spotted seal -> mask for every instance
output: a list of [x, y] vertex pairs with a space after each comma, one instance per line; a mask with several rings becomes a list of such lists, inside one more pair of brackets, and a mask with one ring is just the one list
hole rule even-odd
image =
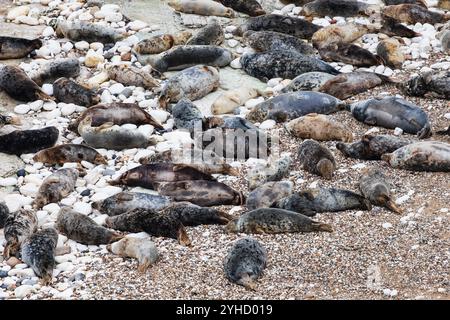
[[321, 57], [324, 61], [329, 61], [342, 62], [346, 64], [350, 64], [356, 67], [368, 67], [376, 65], [382, 65], [384, 61], [377, 55], [372, 54], [369, 50], [363, 48], [357, 45], [344, 43], [333, 43], [326, 46], [321, 46], [319, 49], [319, 53]]
[[298, 150], [298, 159], [303, 169], [313, 174], [319, 175], [329, 180], [332, 178], [333, 173], [336, 168], [336, 162], [333, 155], [330, 150], [316, 141], [308, 139], [308, 140], [303, 141]]
[[108, 75], [111, 80], [114, 80], [126, 86], [131, 86], [142, 87], [146, 89], [152, 89], [159, 86], [159, 82], [155, 79], [148, 73], [136, 67], [121, 64], [123, 65], [116, 65], [110, 66], [107, 70]]
[[23, 58], [27, 56], [34, 50], [39, 49], [42, 45], [42, 41], [39, 39], [33, 39], [31, 40], [23, 38], [4, 36], [0, 36], [0, 60], [13, 59], [18, 59]]
[[309, 2], [304, 5], [302, 11], [299, 13], [305, 16], [310, 16], [323, 17], [328, 16], [332, 17], [336, 16], [347, 17], [351, 17], [359, 15], [364, 15], [369, 16], [375, 13], [379, 12], [380, 8], [378, 5], [372, 5], [361, 1], [347, 0], [314, 0], [316, 1]]
[[40, 151], [34, 155], [33, 160], [37, 162], [40, 162], [52, 165], [59, 164], [63, 164], [69, 162], [78, 162], [85, 161], [90, 162], [97, 165], [102, 164], [107, 164], [106, 158], [99, 153], [94, 149], [85, 145], [79, 144], [65, 144], [45, 149]]
[[218, 2], [219, 2], [225, 6], [228, 7], [232, 8], [233, 10], [247, 14], [252, 17], [266, 14], [265, 10], [262, 7], [260, 3], [256, 0], [214, 0]]
[[0, 152], [10, 154], [20, 155], [28, 153], [34, 153], [46, 148], [54, 146], [59, 137], [59, 131], [56, 127], [50, 126], [42, 129], [28, 130], [16, 130], [8, 134], [2, 135], [0, 137]]
[[191, 38], [187, 41], [186, 45], [220, 45], [224, 40], [224, 32], [219, 22], [215, 19], [211, 20], [206, 26], [201, 29]]
[[319, 91], [319, 88], [329, 80], [334, 78], [335, 76], [328, 73], [322, 72], [308, 72], [300, 75], [295, 78], [285, 87], [280, 91], [283, 93], [287, 93], [297, 91]]
[[377, 46], [377, 55], [383, 60], [384, 64], [391, 68], [396, 69], [401, 69], [402, 65], [405, 60], [405, 57], [402, 51], [399, 41], [390, 37], [389, 39], [385, 39], [379, 42]]
[[79, 60], [75, 58], [60, 58], [47, 63], [42, 66], [38, 71], [31, 79], [35, 82], [40, 86], [45, 83], [53, 83], [56, 79], [64, 77], [65, 78], [76, 78], [80, 73], [81, 68]]
[[95, 91], [83, 86], [72, 80], [65, 78], [58, 78], [53, 84], [53, 94], [57, 101], [70, 104], [71, 103], [85, 107], [89, 107], [97, 104], [100, 102], [100, 98]]
[[438, 96], [446, 99], [450, 99], [450, 71], [434, 71], [430, 72], [426, 72], [420, 75], [413, 77], [406, 82], [406, 84], [399, 84], [399, 87], [407, 94], [413, 96], [417, 96], [421, 97], [428, 93], [432, 93]]
[[247, 198], [246, 207], [251, 210], [263, 207], [271, 207], [273, 203], [292, 194], [293, 190], [293, 183], [289, 181], [272, 181], [264, 183], [264, 184], [251, 191]]
[[10, 257], [17, 256], [19, 255], [21, 246], [25, 239], [34, 233], [37, 229], [38, 224], [36, 215], [34, 211], [21, 209], [17, 211], [9, 214], [6, 218], [4, 229], [4, 236], [6, 241], [6, 245], [4, 246], [3, 255], [7, 260]]
[[184, 45], [192, 37], [192, 33], [188, 31], [184, 31], [176, 34], [165, 34], [156, 36], [146, 39], [139, 41], [133, 48], [137, 53], [142, 54], [158, 54], [168, 50], [175, 46], [180, 45]]

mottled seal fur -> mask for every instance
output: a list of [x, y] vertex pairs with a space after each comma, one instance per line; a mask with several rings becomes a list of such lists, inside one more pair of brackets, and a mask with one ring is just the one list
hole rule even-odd
[[378, 43], [377, 50], [377, 55], [383, 60], [384, 64], [391, 68], [396, 69], [401, 69], [404, 61], [405, 61], [405, 57], [402, 51], [399, 41], [393, 38], [389, 38], [383, 40]]
[[[319, 88], [323, 85], [329, 80], [334, 78], [335, 76], [328, 73], [322, 72], [308, 72], [300, 75], [293, 79], [286, 87], [281, 90], [282, 93], [287, 93], [297, 91], [319, 91]], [[345, 75], [344, 73], [340, 75]]]
[[404, 25], [398, 20], [393, 17], [385, 16], [387, 15], [382, 15], [382, 25], [379, 31], [380, 32], [385, 34], [389, 36], [398, 36], [402, 37], [411, 38], [420, 36], [420, 34], [416, 32]]
[[73, 41], [86, 41], [90, 43], [95, 42], [100, 42], [104, 44], [115, 43], [123, 39], [125, 35], [117, 32], [114, 28], [82, 21], [78, 20], [72, 21], [64, 21], [60, 19], [59, 20], [53, 19], [50, 24], [55, 30], [57, 36], [61, 38], [64, 37], [69, 39]]
[[401, 209], [392, 201], [390, 193], [390, 184], [387, 180], [387, 178], [384, 173], [377, 169], [370, 169], [363, 173], [359, 180], [359, 187], [363, 195], [374, 205], [379, 206], [385, 207], [392, 211], [396, 213], [401, 213]]
[[4, 202], [0, 202], [0, 229], [3, 229], [7, 218], [9, 215], [10, 214], [9, 209]]
[[391, 5], [408, 4], [414, 4], [422, 6], [427, 9], [427, 5], [425, 1], [423, 0], [382, 0], [383, 3], [387, 6]]
[[274, 161], [269, 161], [266, 166], [260, 167], [257, 166], [248, 171], [247, 176], [248, 184], [250, 190], [252, 190], [268, 181], [279, 181], [289, 173], [289, 169], [292, 162], [292, 158], [287, 154], [282, 156]]
[[137, 53], [142, 54], [158, 54], [168, 50], [174, 46], [181, 45], [185, 44], [191, 37], [192, 33], [188, 31], [184, 31], [176, 34], [165, 34], [152, 37], [148, 39], [144, 39], [138, 42], [133, 48]]
[[232, 217], [226, 213], [222, 211], [213, 208], [201, 207], [197, 205], [186, 202], [177, 202], [179, 203], [174, 203], [159, 212], [170, 215], [178, 220], [185, 226], [211, 225], [212, 224], [224, 225], [231, 221]]
[[3, 254], [4, 258], [7, 259], [13, 256], [17, 257], [19, 255], [21, 246], [24, 240], [36, 231], [38, 225], [37, 218], [35, 212], [28, 210], [20, 209], [20, 210], [9, 214], [6, 219], [4, 229], [4, 235], [6, 242], [4, 247]]
[[273, 78], [293, 79], [299, 75], [308, 72], [316, 71], [325, 72], [334, 75], [341, 73], [325, 62], [317, 58], [301, 54], [297, 52], [288, 50], [273, 50], [266, 52], [241, 55], [240, 62], [244, 71], [250, 75], [262, 81], [266, 82]]
[[194, 130], [194, 128], [203, 128], [203, 116], [200, 110], [188, 99], [183, 98], [178, 101], [176, 105], [172, 107], [172, 114], [174, 121], [175, 127], [179, 129]]
[[28, 153], [34, 153], [43, 149], [54, 146], [58, 139], [59, 135], [59, 131], [56, 127], [50, 126], [42, 129], [30, 130], [16, 130], [8, 134], [2, 135], [0, 137], [0, 152], [11, 154], [20, 155]]
[[19, 117], [15, 116], [8, 116], [0, 114], [0, 128], [4, 126], [5, 125], [20, 125], [21, 123], [21, 121]]
[[56, 223], [56, 227], [58, 231], [66, 236], [70, 239], [85, 245], [95, 245], [108, 244], [120, 240], [123, 236], [116, 232], [99, 225], [95, 221], [88, 217], [67, 207], [60, 210]]
[[39, 189], [33, 205], [35, 208], [39, 209], [46, 205], [50, 203], [56, 203], [65, 197], [67, 197], [75, 188], [76, 181], [78, 177], [78, 171], [74, 169], [68, 168], [60, 169], [49, 176], [44, 180]]
[[368, 67], [383, 64], [383, 60], [378, 56], [373, 54], [368, 50], [361, 47], [357, 45], [344, 43], [333, 43], [326, 46], [323, 46], [318, 49], [321, 57], [324, 61], [329, 61], [342, 62], [346, 64], [350, 64], [357, 67]]
[[242, 233], [266, 233], [270, 234], [283, 233], [308, 232], [317, 232], [321, 231], [328, 232], [332, 232], [332, 227], [327, 224], [315, 221], [302, 214], [291, 211], [275, 208], [259, 208], [242, 214], [240, 217], [233, 220], [226, 226], [227, 232]]
[[258, 241], [250, 237], [246, 237], [235, 242], [233, 246], [229, 251], [224, 261], [224, 271], [226, 276], [230, 281], [243, 286], [248, 289], [253, 290], [257, 289], [255, 281], [260, 277], [267, 263], [267, 251]]
[[98, 104], [101, 100], [95, 91], [83, 86], [72, 80], [65, 78], [58, 78], [53, 84], [53, 95], [58, 102], [71, 103], [85, 107], [89, 107]]
[[336, 162], [333, 155], [329, 149], [324, 146], [320, 145], [317, 141], [311, 140], [306, 140], [299, 146], [298, 155], [298, 160], [305, 171], [318, 175], [330, 180], [336, 167]]
[[401, 128], [405, 133], [416, 134], [420, 138], [425, 138], [431, 136], [431, 126], [427, 115], [420, 107], [400, 98], [388, 96], [381, 99], [375, 98], [354, 103], [349, 108], [353, 115], [357, 120], [370, 125], [377, 126], [381, 126], [390, 129]]
[[207, 25], [198, 31], [192, 38], [187, 41], [186, 45], [220, 45], [224, 40], [224, 32], [221, 25], [218, 21], [214, 19], [214, 20], [210, 21]]
[[33, 81], [40, 86], [45, 83], [53, 83], [56, 79], [64, 77], [65, 78], [73, 78], [77, 77], [80, 73], [80, 63], [78, 59], [72, 58], [64, 58], [60, 59], [57, 59], [47, 63], [42, 66], [35, 76], [31, 77]]
[[33, 39], [31, 40], [23, 38], [3, 36], [0, 36], [0, 60], [13, 59], [18, 59], [23, 58], [30, 54], [33, 50], [38, 49], [42, 46], [42, 41], [39, 39]]
[[56, 230], [52, 228], [47, 228], [38, 231], [31, 235], [23, 242], [21, 250], [21, 260], [29, 266], [30, 266], [36, 275], [41, 278], [44, 285], [50, 284], [52, 280], [53, 270], [56, 264], [55, 259], [56, 248], [58, 240], [58, 234]]
[[282, 122], [300, 117], [310, 113], [325, 114], [330, 114], [344, 109], [346, 105], [344, 102], [328, 94], [310, 91], [297, 91], [295, 92], [282, 94], [256, 105], [247, 115], [248, 120], [256, 122], [261, 122], [268, 119], [272, 119], [278, 122]]
[[228, 7], [232, 8], [233, 10], [247, 14], [250, 16], [258, 16], [266, 14], [265, 10], [262, 7], [260, 3], [256, 0], [214, 0], [218, 2], [219, 2], [225, 6]]
[[413, 96], [417, 96], [421, 97], [428, 93], [431, 93], [438, 96], [446, 99], [450, 99], [450, 71], [434, 71], [430, 72], [426, 72], [420, 75], [413, 77], [409, 80], [403, 85], [399, 85], [403, 92], [409, 95]]
[[366, 3], [361, 1], [347, 0], [314, 0], [316, 1], [309, 2], [304, 5], [303, 10], [299, 13], [306, 16], [316, 16], [321, 17], [328, 16], [332, 17], [336, 16], [347, 17], [351, 17], [359, 15], [364, 15], [369, 16], [379, 11], [379, 6], [375, 5], [370, 5]]
[[107, 164], [106, 158], [104, 157], [94, 149], [85, 145], [79, 144], [64, 144], [39, 151], [33, 158], [34, 161], [48, 164], [52, 165], [59, 164], [63, 164], [67, 162], [76, 162], [87, 161], [97, 165], [102, 164]]
[[376, 29], [378, 25], [365, 25], [357, 23], [350, 23], [352, 22], [342, 25], [332, 24], [323, 28], [319, 29], [312, 37], [312, 43], [315, 48], [320, 48], [332, 44], [340, 43], [345, 44], [349, 44], [353, 42], [364, 35], [368, 33], [373, 33]]
[[336, 144], [336, 148], [342, 152], [344, 156], [357, 159], [368, 160], [381, 160], [381, 156], [386, 153], [391, 153], [400, 148], [410, 143], [408, 140], [403, 139], [396, 136], [388, 135], [364, 135], [360, 141], [355, 142], [351, 144], [346, 144], [340, 142]]
[[293, 190], [293, 183], [289, 181], [271, 181], [267, 182], [250, 192], [247, 198], [246, 207], [251, 210], [263, 207], [271, 207], [273, 203], [280, 199], [284, 198], [292, 194]]
[[156, 263], [159, 258], [159, 254], [157, 249], [154, 243], [149, 239], [145, 239], [133, 237], [124, 237], [124, 238], [111, 244], [107, 245], [107, 249], [114, 254], [127, 258], [133, 258], [138, 260], [138, 272], [144, 272], [152, 265]]
[[421, 6], [414, 4], [400, 4], [398, 5], [393, 5], [387, 6], [383, 8], [382, 13], [387, 16], [397, 19], [401, 22], [409, 24], [423, 23], [422, 24], [428, 23], [433, 24], [440, 23], [444, 23], [450, 19], [449, 15], [429, 10]]
[[413, 171], [445, 172], [450, 172], [450, 144], [436, 141], [425, 141], [423, 142], [418, 142], [410, 144], [398, 149], [392, 153], [389, 153], [382, 155], [381, 159], [389, 163], [391, 167]]
[[227, 7], [218, 2], [213, 1], [209, 0], [169, 0], [168, 5], [177, 11], [190, 14], [194, 14], [208, 16], [221, 16], [230, 18], [235, 16], [233, 9]]
[[118, 82], [126, 86], [131, 86], [142, 87], [146, 89], [151, 89], [159, 86], [159, 82], [151, 76], [151, 74], [133, 66], [123, 65], [113, 65], [108, 68], [107, 71], [109, 78]]

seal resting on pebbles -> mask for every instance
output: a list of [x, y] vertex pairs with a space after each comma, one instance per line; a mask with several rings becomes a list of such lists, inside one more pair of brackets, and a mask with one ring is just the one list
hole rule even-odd
[[446, 99], [450, 99], [450, 71], [433, 71], [431, 72], [427, 72], [417, 76], [413, 77], [404, 84], [399, 84], [402, 91], [409, 95], [414, 96], [423, 97], [425, 94], [430, 93]]
[[246, 206], [249, 210], [252, 210], [263, 207], [271, 207], [273, 203], [280, 199], [284, 198], [292, 194], [293, 190], [293, 183], [289, 181], [271, 181], [267, 182], [253, 190], [247, 197]]
[[72, 58], [63, 58], [61, 59], [57, 59], [53, 61], [47, 63], [42, 66], [36, 75], [33, 76], [32, 79], [37, 84], [41, 86], [41, 84], [54, 82], [56, 79], [64, 77], [67, 78], [74, 78], [80, 75], [80, 63], [78, 59]]
[[258, 16], [266, 14], [265, 10], [262, 7], [260, 3], [256, 0], [214, 0], [218, 2], [219, 2], [225, 6], [233, 9], [236, 11], [244, 13], [249, 15], [250, 16]]
[[7, 218], [9, 215], [10, 214], [9, 209], [4, 202], [0, 202], [0, 229], [3, 229], [4, 226]]
[[100, 101], [100, 99], [95, 91], [83, 86], [72, 80], [65, 78], [58, 78], [53, 84], [53, 94], [58, 102], [71, 103], [85, 107], [89, 107], [98, 104]]
[[128, 236], [122, 239], [111, 244], [107, 244], [107, 250], [113, 253], [122, 257], [129, 258], [133, 258], [138, 260], [138, 272], [144, 272], [152, 265], [156, 263], [159, 258], [159, 254], [157, 249], [154, 243], [149, 239], [145, 239]]
[[323, 85], [329, 80], [337, 76], [328, 73], [322, 72], [308, 72], [298, 76], [291, 81], [288, 85], [281, 90], [282, 93], [286, 93], [298, 91], [319, 91], [319, 88]]
[[8, 134], [0, 136], [0, 152], [10, 154], [20, 155], [30, 153], [34, 153], [47, 148], [54, 146], [59, 137], [59, 131], [56, 127], [50, 126], [42, 129], [30, 130], [16, 130]]
[[310, 139], [305, 141], [299, 146], [298, 153], [298, 159], [304, 170], [313, 174], [320, 175], [326, 179], [330, 180], [336, 168], [336, 162], [332, 153], [325, 147], [321, 145], [316, 141]]
[[113, 65], [106, 70], [110, 79], [121, 83], [126, 86], [131, 86], [142, 87], [146, 89], [151, 89], [159, 86], [159, 82], [154, 79], [150, 74], [138, 68], [133, 66], [123, 65]]
[[327, 16], [332, 17], [336, 16], [347, 17], [353, 17], [359, 15], [364, 15], [369, 16], [375, 13], [379, 12], [380, 8], [378, 5], [372, 5], [361, 1], [347, 0], [314, 0], [316, 1], [309, 2], [304, 5], [302, 10], [299, 14], [306, 16], [323, 17]]
[[32, 40], [21, 38], [16, 37], [0, 36], [0, 60], [13, 59], [18, 59], [23, 58], [30, 54], [33, 50], [38, 49], [42, 46], [42, 41], [39, 39], [32, 39]]
[[34, 233], [37, 229], [38, 224], [37, 219], [35, 212], [28, 210], [20, 209], [20, 210], [9, 214], [6, 218], [4, 229], [4, 236], [6, 241], [6, 245], [4, 246], [3, 255], [5, 259], [9, 259], [11, 257], [19, 255], [21, 246], [25, 239]]
[[85, 145], [79, 144], [65, 144], [50, 148], [39, 151], [33, 158], [34, 161], [48, 164], [52, 165], [59, 164], [63, 164], [69, 162], [77, 162], [86, 161], [98, 165], [103, 164], [107, 164], [106, 158], [104, 157], [94, 149]]
[[192, 38], [187, 41], [186, 45], [220, 45], [224, 40], [224, 32], [219, 22], [215, 19], [210, 21], [207, 25], [198, 31]]
[[208, 16], [221, 16], [230, 18], [235, 16], [233, 9], [226, 7], [220, 3], [210, 0], [168, 0], [168, 5], [178, 12]]
[[140, 54], [158, 54], [168, 50], [172, 48], [173, 46], [182, 45], [186, 43], [192, 35], [192, 33], [188, 31], [184, 31], [177, 34], [171, 35], [173, 34], [165, 34], [152, 37], [148, 39], [144, 39], [138, 42], [134, 47], [135, 51]]
[[450, 15], [437, 12], [429, 10], [421, 6], [414, 4], [400, 4], [396, 5], [392, 5], [384, 7], [381, 14], [400, 20], [398, 21], [405, 23], [410, 24], [423, 23], [421, 24], [430, 23], [428, 24], [444, 23], [450, 19]]

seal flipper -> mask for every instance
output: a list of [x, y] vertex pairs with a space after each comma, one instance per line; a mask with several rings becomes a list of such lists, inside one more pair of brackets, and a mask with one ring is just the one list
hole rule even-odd
[[402, 214], [403, 212], [403, 210], [396, 205], [392, 200], [390, 200], [386, 202], [386, 207], [390, 210], [397, 214]]
[[256, 284], [254, 280], [246, 273], [247, 274], [242, 275], [238, 283], [245, 287], [245, 288], [249, 290], [256, 291]]

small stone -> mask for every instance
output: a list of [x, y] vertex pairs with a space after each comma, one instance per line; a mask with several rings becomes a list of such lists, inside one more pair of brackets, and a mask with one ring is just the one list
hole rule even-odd
[[396, 127], [394, 131], [394, 135], [399, 136], [403, 134], [403, 129]]
[[125, 89], [124, 85], [120, 83], [117, 83], [115, 84], [110, 87], [109, 88], [110, 93], [114, 95], [118, 95], [119, 94]]
[[128, 25], [129, 28], [134, 31], [138, 31], [147, 27], [148, 25], [148, 24], [142, 21], [138, 20], [131, 21]]
[[97, 65], [104, 62], [104, 60], [105, 60], [103, 56], [95, 51], [91, 50], [89, 50], [85, 58], [84, 64], [88, 67], [97, 67]]
[[240, 58], [238, 58], [234, 59], [232, 62], [231, 60], [230, 66], [235, 69], [242, 69], [242, 66], [240, 62]]
[[273, 78], [271, 79], [267, 82], [268, 87], [269, 86], [270, 87], [274, 87], [280, 83], [283, 79], [281, 78]]
[[51, 84], [47, 84], [47, 83], [42, 85], [42, 91], [48, 95], [53, 95], [53, 85]]
[[21, 261], [15, 257], [10, 257], [6, 262], [6, 264], [12, 268], [21, 263]]
[[28, 105], [24, 104], [20, 104], [22, 105], [18, 105], [14, 108], [14, 112], [18, 114], [24, 114], [28, 113], [31, 109]]
[[18, 177], [25, 177], [26, 173], [25, 169], [21, 169], [16, 172], [18, 173], [16, 173]]
[[109, 12], [105, 14], [105, 20], [108, 22], [118, 22], [122, 20], [123, 19], [123, 15], [121, 13], [117, 13]]
[[61, 263], [57, 265], [56, 264], [56, 269], [57, 269], [63, 272], [66, 271], [70, 271], [74, 269], [74, 265], [70, 262], [65, 262]]
[[68, 52], [73, 49], [74, 45], [70, 42], [67, 42], [62, 45], [62, 50], [66, 52]]
[[30, 10], [30, 7], [28, 6], [18, 6], [20, 7], [16, 7], [8, 11], [7, 18], [7, 20], [15, 20], [17, 17], [22, 16], [27, 16]]
[[55, 33], [53, 28], [51, 27], [47, 27], [43, 30], [42, 35], [42, 36], [47, 37], [53, 36]]
[[28, 25], [33, 26], [39, 25], [39, 20], [33, 17], [27, 16], [20, 16], [16, 18], [15, 21], [16, 22]]
[[386, 229], [392, 228], [392, 224], [390, 223], [383, 223], [382, 226], [385, 230]]
[[29, 285], [22, 285], [14, 290], [14, 293], [15, 297], [21, 299], [25, 297], [30, 294], [31, 294], [32, 290], [33, 292], [33, 287]]
[[85, 41], [75, 42], [75, 47], [76, 49], [85, 51], [89, 49], [90, 47], [89, 43]]
[[259, 97], [254, 99], [250, 99], [245, 103], [245, 107], [249, 109], [253, 109], [254, 107], [260, 103], [264, 102], [264, 98], [263, 97]]
[[231, 39], [227, 41], [228, 46], [232, 48], [236, 47], [239, 43], [238, 41], [234, 39]]
[[90, 196], [91, 192], [91, 190], [87, 189], [83, 191], [79, 194], [84, 197], [85, 196]]
[[276, 124], [275, 120], [269, 119], [264, 121], [260, 124], [259, 128], [265, 130], [272, 129]]
[[68, 116], [74, 113], [76, 109], [76, 105], [71, 103], [72, 104], [65, 104], [61, 109], [61, 114], [64, 116]]
[[150, 110], [149, 113], [153, 118], [161, 124], [165, 123], [170, 115], [171, 114], [163, 110]]

